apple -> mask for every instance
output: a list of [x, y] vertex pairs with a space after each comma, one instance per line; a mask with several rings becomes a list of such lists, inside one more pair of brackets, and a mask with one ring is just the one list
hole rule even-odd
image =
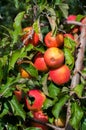
[[46, 63], [49, 68], [54, 69], [60, 67], [62, 64], [63, 66], [64, 61], [64, 57], [65, 59], [63, 51], [61, 49], [54, 47], [50, 47], [52, 48], [49, 48], [45, 51], [44, 56], [45, 63]]
[[62, 128], [66, 126], [65, 125], [66, 121], [62, 118], [57, 118], [59, 119], [55, 119], [55, 125]]
[[45, 62], [44, 58], [44, 54], [40, 53], [37, 53], [37, 54], [34, 59], [34, 62], [33, 63], [36, 69], [42, 72], [47, 72], [48, 71], [48, 67]]
[[[33, 90], [29, 90], [27, 93], [27, 97], [25, 97], [25, 100], [26, 106], [28, 110], [37, 111], [41, 109], [43, 105], [44, 101], [45, 103], [46, 98], [45, 94], [41, 91], [37, 89], [32, 89]], [[33, 100], [35, 101], [31, 101], [30, 97], [31, 98], [35, 99]]]
[[71, 16], [70, 14], [67, 18], [67, 21], [76, 21], [76, 15], [71, 14]]
[[[43, 123], [47, 123], [48, 121], [48, 117], [45, 113], [44, 114], [42, 110], [38, 111], [32, 112], [33, 116], [34, 119], [40, 122], [41, 121]], [[37, 122], [31, 122], [31, 126], [35, 127], [40, 128], [43, 130], [48, 130], [48, 126], [45, 125]]]
[[49, 71], [49, 75], [51, 79], [54, 83], [58, 85], [62, 85], [66, 83], [70, 80], [70, 70], [68, 66], [64, 64], [65, 65], [63, 65], [60, 67], [56, 69], [53, 69]]
[[64, 39], [66, 37], [73, 39], [71, 40], [74, 40], [74, 36], [73, 35], [69, 33], [65, 33], [64, 35]]
[[25, 46], [27, 46], [29, 44], [34, 44], [32, 45], [37, 46], [39, 43], [39, 35], [35, 32], [34, 31], [32, 26], [28, 27], [23, 28], [23, 31], [24, 35], [22, 36], [22, 40]]
[[50, 48], [51, 47], [57, 47], [57, 41], [56, 36], [52, 36], [52, 32], [48, 32], [45, 37], [44, 40], [46, 47]]
[[57, 47], [60, 48], [62, 48], [64, 44], [64, 37], [62, 33], [58, 33], [56, 36], [57, 43]]

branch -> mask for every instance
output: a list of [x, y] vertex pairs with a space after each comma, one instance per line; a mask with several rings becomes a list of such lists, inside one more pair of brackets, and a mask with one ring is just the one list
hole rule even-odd
[[86, 23], [84, 24], [80, 22], [74, 21], [66, 21], [63, 23], [67, 24], [71, 24], [80, 26], [84, 27], [82, 26], [86, 26]]
[[[75, 25], [79, 24], [78, 25], [83, 27], [81, 29], [80, 41], [80, 45], [78, 49], [78, 54], [77, 52], [76, 59], [75, 66], [73, 75], [70, 88], [71, 90], [76, 87], [77, 83], [78, 85], [80, 81], [80, 75], [81, 77], [80, 72], [82, 69], [83, 62], [84, 58], [85, 49], [86, 45], [86, 25], [85, 27], [86, 23], [86, 17], [84, 20], [84, 24], [80, 23], [74, 22], [71, 21], [71, 24], [77, 24]], [[69, 99], [67, 111], [66, 126], [67, 127], [71, 114], [70, 104], [70, 100]], [[70, 91], [70, 97], [72, 95], [72, 91]], [[86, 98], [86, 97], [83, 97], [83, 99]], [[83, 26], [81, 25], [85, 25]]]
[[[73, 89], [75, 86], [76, 88], [77, 83], [78, 84], [80, 80], [80, 74], [79, 73], [82, 69], [83, 62], [84, 58], [85, 49], [86, 45], [86, 26], [82, 26], [80, 38], [80, 46], [78, 50], [77, 58], [75, 63], [74, 74], [72, 78], [71, 84], [70, 88]], [[85, 23], [86, 23], [86, 17], [85, 19]], [[86, 24], [84, 24], [84, 25], [85, 25]]]

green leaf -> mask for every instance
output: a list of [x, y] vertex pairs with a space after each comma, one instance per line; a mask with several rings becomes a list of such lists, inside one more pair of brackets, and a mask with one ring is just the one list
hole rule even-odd
[[68, 101], [69, 97], [68, 95], [64, 95], [64, 97], [63, 97], [56, 103], [55, 104], [52, 110], [52, 115], [53, 113], [54, 117], [58, 119], [60, 112], [65, 103]]
[[57, 32], [57, 28], [56, 17], [56, 13], [54, 9], [49, 7], [45, 9], [47, 9], [47, 11], [49, 11], [50, 16], [47, 15], [47, 17], [49, 21], [50, 27], [51, 25], [52, 35], [55, 36]]
[[74, 65], [74, 57], [71, 53], [69, 49], [65, 48], [64, 49], [65, 60], [65, 64], [68, 65], [71, 70], [73, 69]]
[[0, 118], [1, 118], [7, 114], [8, 112], [9, 114], [9, 108], [7, 103], [8, 102], [4, 103], [4, 108], [2, 112], [0, 114]]
[[22, 33], [22, 28], [21, 23], [25, 12], [23, 12], [25, 11], [21, 12], [18, 14], [17, 15], [14, 20], [13, 26], [14, 28], [13, 35], [12, 33], [13, 39], [13, 43], [16, 43], [20, 34]]
[[80, 130], [86, 130], [86, 120], [85, 118], [82, 124], [82, 129]]
[[60, 88], [58, 88], [55, 84], [51, 83], [48, 88], [49, 96], [53, 98], [57, 97], [60, 92]]
[[20, 65], [23, 69], [24, 67], [24, 71], [25, 69], [31, 76], [36, 78], [37, 80], [38, 76], [38, 70], [30, 63], [23, 63]]
[[71, 117], [69, 122], [72, 127], [76, 130], [78, 130], [80, 126], [80, 122], [83, 116], [83, 114], [84, 114], [82, 109], [77, 102], [75, 102], [71, 104]]
[[76, 42], [70, 38], [66, 37], [65, 39], [64, 37], [64, 48], [68, 48], [71, 52], [72, 53], [74, 53], [76, 46]]
[[59, 7], [62, 12], [64, 17], [67, 18], [68, 14], [68, 10], [69, 8], [68, 4], [62, 3], [61, 3], [57, 5], [59, 6]]
[[43, 105], [43, 109], [47, 109], [55, 104], [56, 100], [52, 100], [47, 98], [46, 99]]
[[15, 85], [19, 80], [19, 77], [14, 78], [16, 77], [14, 77], [10, 77], [12, 78], [7, 78], [7, 83], [6, 84], [2, 84], [0, 87], [0, 96], [2, 96], [6, 98], [12, 95], [12, 93], [14, 89], [15, 88], [11, 86]]
[[22, 58], [26, 56], [27, 54], [26, 50], [25, 52], [25, 47], [23, 47], [23, 48], [19, 50], [15, 50], [12, 54], [9, 60], [9, 70], [13, 68], [14, 68], [14, 66], [16, 62], [19, 58]]
[[43, 86], [42, 88], [43, 92], [47, 95], [49, 95], [48, 90], [47, 82], [48, 74], [46, 74], [42, 77], [41, 82]]
[[83, 89], [84, 89], [84, 85], [82, 84], [78, 84], [73, 90], [77, 95], [78, 97], [82, 97]]
[[22, 106], [18, 101], [14, 95], [11, 101], [9, 101], [9, 102], [11, 106], [13, 112], [15, 116], [20, 116], [24, 121], [26, 117], [26, 114]]

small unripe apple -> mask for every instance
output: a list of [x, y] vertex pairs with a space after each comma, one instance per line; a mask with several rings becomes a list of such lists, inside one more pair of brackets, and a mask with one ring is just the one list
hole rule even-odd
[[[39, 110], [42, 108], [43, 104], [46, 99], [46, 98], [45, 94], [41, 91], [37, 89], [31, 89], [33, 90], [29, 90], [27, 93], [27, 97], [25, 97], [26, 106], [28, 110], [38, 111]], [[35, 101], [31, 101], [30, 97], [31, 98], [35, 99], [33, 100]]]
[[55, 125], [62, 128], [66, 126], [65, 125], [66, 121], [62, 118], [57, 118], [59, 119], [55, 119]]
[[38, 71], [39, 70], [41, 72], [47, 72], [48, 71], [48, 67], [45, 62], [44, 58], [44, 54], [40, 53], [39, 53], [35, 56], [34, 61], [34, 65]]
[[64, 54], [62, 50], [58, 48], [54, 47], [50, 47], [52, 48], [49, 48], [45, 51], [44, 55], [44, 59], [46, 63], [49, 68], [54, 69], [60, 67], [62, 64], [63, 66], [64, 60]]
[[56, 69], [53, 69], [49, 71], [49, 75], [51, 79], [54, 83], [58, 85], [62, 85], [66, 83], [70, 80], [70, 70], [68, 66], [66, 65], [62, 65], [62, 66]]

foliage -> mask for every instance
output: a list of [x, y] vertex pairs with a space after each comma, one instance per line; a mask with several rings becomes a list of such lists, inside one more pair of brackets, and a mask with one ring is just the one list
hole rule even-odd
[[[23, 91], [23, 96], [27, 95], [27, 91], [31, 89], [36, 87], [42, 91], [46, 96], [46, 100], [42, 109], [49, 117], [49, 123], [53, 124], [54, 119], [59, 117], [62, 111], [65, 116], [65, 108], [67, 111], [67, 106], [68, 100], [70, 100], [71, 108], [71, 115], [69, 123], [76, 130], [80, 129], [85, 130], [86, 126], [86, 107], [85, 109], [86, 104], [85, 99], [82, 99], [82, 96], [86, 96], [86, 92], [84, 90], [86, 86], [86, 80], [82, 77], [86, 77], [86, 69], [85, 67], [86, 63], [86, 59], [84, 57], [84, 61], [82, 75], [85, 75], [81, 77], [80, 83], [72, 90], [69, 88], [71, 80], [66, 84], [61, 86], [55, 85], [52, 81], [48, 80], [48, 72], [44, 73], [39, 71], [31, 64], [28, 65], [25, 63], [21, 65], [32, 77], [31, 79], [26, 78], [22, 78], [20, 74], [17, 62], [22, 60], [27, 60], [32, 61], [36, 53], [40, 52], [44, 53], [46, 49], [44, 42], [44, 38], [47, 33], [52, 30], [54, 34], [61, 32], [62, 33], [66, 32], [72, 28], [64, 24], [64, 19], [66, 19], [69, 14], [76, 14], [76, 15], [80, 14], [80, 18], [83, 17], [86, 11], [84, 6], [85, 2], [78, 0], [50, 0], [52, 1], [46, 0], [21, 0], [23, 1], [17, 0], [4, 0], [0, 2], [0, 23], [1, 21], [0, 30], [0, 130], [19, 130], [17, 129], [26, 130], [40, 130], [39, 128], [35, 128], [30, 125], [29, 121], [29, 117], [31, 117], [30, 112], [25, 106], [24, 97], [23, 97], [21, 102], [19, 102], [13, 92], [17, 89]], [[65, 56], [65, 62], [69, 67], [71, 71], [71, 76], [72, 78], [75, 62], [75, 58], [76, 42], [75, 42], [69, 38], [64, 38], [64, 45], [63, 49]], [[22, 29], [28, 26], [33, 26], [34, 30], [38, 33], [40, 37], [40, 41], [38, 46], [34, 46], [31, 44], [25, 47], [22, 41], [21, 38], [23, 34]], [[74, 92], [74, 96], [70, 96], [70, 91]]]

